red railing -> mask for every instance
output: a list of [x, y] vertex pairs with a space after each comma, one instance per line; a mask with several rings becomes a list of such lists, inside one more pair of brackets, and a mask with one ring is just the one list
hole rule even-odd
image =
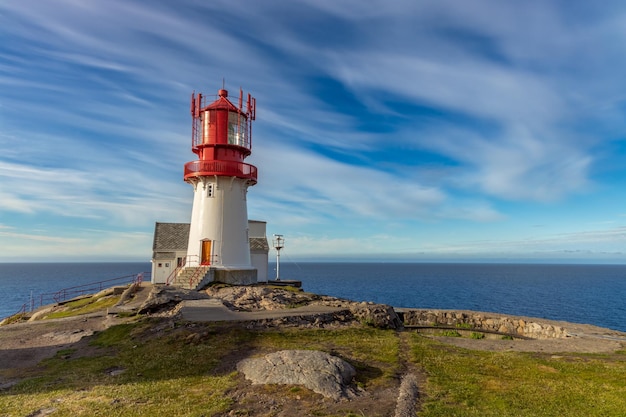
[[187, 266], [188, 261], [190, 262], [194, 260], [198, 261], [199, 257], [196, 255], [192, 255], [190, 256], [186, 256], [182, 258], [182, 262], [173, 270], [167, 278], [165, 284], [166, 285], [171, 285], [175, 280], [178, 274], [178, 272]]
[[256, 183], [258, 175], [257, 168], [253, 165], [236, 161], [207, 161], [197, 160], [186, 163], [184, 169], [184, 177], [185, 179], [198, 176], [211, 176], [215, 175], [222, 176], [232, 176], [249, 180]]
[[195, 284], [196, 286], [200, 280], [200, 278], [204, 276], [208, 270], [208, 266], [204, 266], [200, 265], [202, 266], [198, 266], [193, 275], [190, 277], [189, 282], [189, 289], [194, 288]]
[[[170, 274], [166, 280], [165, 285], [171, 285], [175, 280], [181, 270], [188, 266], [188, 262], [195, 261], [197, 265], [193, 267], [197, 268], [192, 275], [189, 280], [189, 284], [190, 288], [197, 281], [203, 270], [206, 274], [206, 268], [210, 265], [204, 265], [199, 262], [199, 257], [196, 255], [192, 255], [184, 257], [180, 265], [175, 268]], [[212, 255], [213, 260], [216, 259], [217, 255]]]

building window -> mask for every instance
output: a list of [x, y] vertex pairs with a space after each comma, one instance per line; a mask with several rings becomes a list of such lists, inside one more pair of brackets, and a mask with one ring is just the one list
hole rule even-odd
[[158, 263], [158, 267], [161, 268], [162, 267], [162, 263]]
[[206, 193], [207, 198], [211, 198], [214, 197], [214, 184], [210, 183], [206, 186], [207, 195]]

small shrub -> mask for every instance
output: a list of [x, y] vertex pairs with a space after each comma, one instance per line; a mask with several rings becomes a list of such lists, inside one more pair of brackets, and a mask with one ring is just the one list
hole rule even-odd
[[510, 335], [503, 335], [502, 338], [502, 340], [513, 340], [513, 337]]
[[471, 339], [475, 339], [478, 340], [486, 338], [484, 337], [486, 336], [482, 333], [476, 332], [472, 332], [470, 336]]
[[456, 326], [457, 328], [462, 329], [471, 329], [473, 326], [469, 323], [457, 323]]

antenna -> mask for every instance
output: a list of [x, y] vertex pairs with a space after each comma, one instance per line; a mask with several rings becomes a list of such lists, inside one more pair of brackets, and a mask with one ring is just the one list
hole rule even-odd
[[276, 263], [276, 281], [280, 281], [280, 250], [284, 248], [284, 239], [283, 235], [279, 234], [274, 234], [273, 237], [273, 245], [276, 250], [277, 254]]

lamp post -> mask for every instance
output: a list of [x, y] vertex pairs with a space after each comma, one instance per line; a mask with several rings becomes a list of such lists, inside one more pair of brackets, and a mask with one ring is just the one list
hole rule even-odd
[[276, 281], [280, 281], [280, 250], [285, 247], [284, 246], [284, 239], [283, 235], [278, 234], [274, 234], [273, 237], [273, 245], [276, 250], [277, 255], [276, 256]]

